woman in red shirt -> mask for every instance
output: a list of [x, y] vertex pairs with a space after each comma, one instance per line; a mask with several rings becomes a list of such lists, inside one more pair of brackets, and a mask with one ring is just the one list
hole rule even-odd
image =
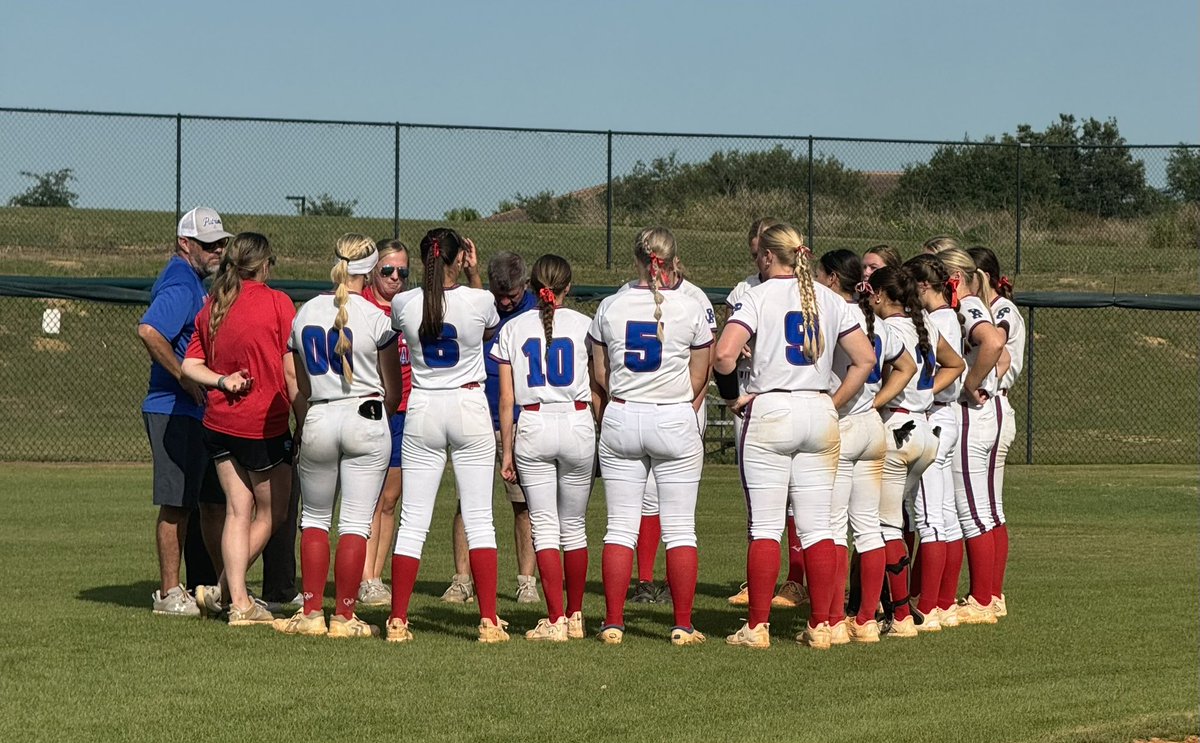
[[[392, 539], [396, 533], [395, 510], [400, 498], [402, 489], [401, 445], [411, 383], [411, 367], [408, 347], [402, 334], [398, 339], [402, 379], [402, 392], [400, 404], [389, 420], [392, 434], [392, 451], [388, 471], [372, 524], [358, 601], [365, 606], [391, 606], [391, 592], [382, 582], [382, 573], [392, 554]], [[388, 239], [377, 242], [379, 261], [361, 295], [390, 316], [392, 297], [406, 289], [409, 272], [409, 252], [407, 247], [398, 239]]]
[[215, 614], [228, 605], [230, 626], [271, 623], [271, 613], [251, 600], [246, 589], [246, 571], [261, 553], [274, 530], [286, 517], [291, 485], [292, 438], [289, 429], [290, 401], [296, 398], [295, 368], [287, 343], [296, 311], [288, 295], [265, 286], [275, 259], [266, 237], [256, 233], [241, 233], [234, 237], [224, 254], [208, 300], [196, 318], [196, 328], [181, 366], [185, 376], [209, 389], [204, 417], [205, 439], [227, 501], [222, 547], [224, 569], [220, 586], [197, 586], [196, 596], [203, 615]]

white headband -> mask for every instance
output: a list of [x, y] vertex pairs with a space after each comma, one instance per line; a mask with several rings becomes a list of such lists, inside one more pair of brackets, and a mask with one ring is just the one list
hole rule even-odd
[[348, 265], [348, 274], [352, 276], [358, 276], [369, 275], [377, 264], [379, 259], [379, 255], [377, 250], [373, 250], [366, 256], [356, 260], [349, 260], [339, 256], [339, 260], [346, 260]]

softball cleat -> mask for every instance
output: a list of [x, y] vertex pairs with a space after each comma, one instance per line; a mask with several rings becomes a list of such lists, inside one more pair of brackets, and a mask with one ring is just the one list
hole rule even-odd
[[553, 623], [547, 618], [540, 619], [535, 628], [525, 632], [525, 638], [531, 641], [554, 642], [560, 643], [568, 641], [568, 621], [565, 617], [561, 617]]
[[823, 622], [814, 627], [806, 624], [804, 630], [796, 636], [796, 641], [814, 649], [823, 650], [828, 650], [831, 646], [832, 629], [827, 622]]
[[495, 622], [487, 618], [482, 618], [478, 630], [479, 634], [478, 639], [478, 643], [489, 644], [496, 644], [506, 642], [510, 639], [508, 633], [504, 630], [509, 626], [507, 622], [498, 618]]
[[887, 637], [904, 638], [910, 638], [917, 637], [918, 633], [917, 625], [913, 616], [909, 615], [903, 619], [893, 621], [887, 632]]
[[968, 596], [963, 602], [958, 605], [958, 621], [963, 624], [996, 624], [997, 620], [990, 603], [988, 606], [981, 606], [973, 596]]
[[302, 608], [292, 616], [287, 618], [275, 619], [272, 624], [273, 628], [277, 631], [286, 634], [309, 636], [323, 636], [328, 632], [323, 612], [316, 612], [307, 616]]
[[410, 642], [415, 638], [409, 628], [409, 623], [406, 621], [397, 617], [393, 617], [388, 620], [386, 624], [386, 640], [390, 643], [401, 643]]
[[792, 581], [785, 581], [780, 587], [778, 591], [771, 601], [771, 606], [775, 608], [795, 608], [809, 600], [806, 591], [803, 586], [796, 582]]
[[764, 622], [752, 627], [747, 623], [735, 633], [726, 637], [726, 644], [731, 645], [759, 649], [770, 648], [769, 623]]
[[849, 618], [847, 629], [850, 638], [853, 642], [866, 644], [877, 643], [880, 641], [880, 628], [878, 622], [873, 619], [869, 620], [864, 624], [859, 624], [855, 619]]
[[335, 614], [331, 620], [329, 627], [328, 636], [339, 638], [371, 638], [380, 636], [379, 628], [364, 621], [353, 615], [348, 619]]
[[596, 638], [602, 643], [610, 645], [617, 645], [622, 643], [624, 634], [624, 627], [619, 625], [608, 625], [602, 626]]
[[670, 638], [671, 643], [676, 646], [685, 646], [702, 644], [706, 641], [706, 637], [696, 629], [689, 627], [681, 627], [677, 626], [672, 628]]
[[581, 611], [576, 611], [567, 618], [567, 636], [571, 639], [583, 639], [585, 636], [584, 621]]
[[749, 600], [748, 583], [742, 583], [738, 592], [727, 599], [729, 605], [738, 606], [749, 606]]

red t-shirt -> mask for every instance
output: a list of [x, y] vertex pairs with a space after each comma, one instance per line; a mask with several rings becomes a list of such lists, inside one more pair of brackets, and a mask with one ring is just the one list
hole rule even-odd
[[248, 393], [235, 395], [215, 389], [209, 389], [203, 422], [208, 429], [240, 437], [259, 440], [286, 435], [289, 430], [290, 404], [283, 367], [283, 356], [289, 352], [287, 344], [295, 314], [294, 304], [286, 294], [253, 280], [244, 280], [240, 292], [219, 327], [214, 345], [208, 329], [212, 302], [211, 296], [196, 317], [195, 330], [184, 357], [203, 360], [207, 367], [218, 374], [227, 375], [245, 369], [254, 381]]
[[[411, 389], [411, 363], [410, 352], [403, 334], [399, 334], [397, 339], [401, 365], [402, 383], [402, 392], [401, 401], [396, 412], [406, 412], [408, 400]], [[362, 296], [390, 316], [391, 312], [390, 303], [381, 301], [376, 295], [371, 287], [367, 285], [362, 292]]]

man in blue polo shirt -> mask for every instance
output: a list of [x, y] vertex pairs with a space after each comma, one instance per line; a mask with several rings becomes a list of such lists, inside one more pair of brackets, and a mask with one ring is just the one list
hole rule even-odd
[[151, 358], [150, 380], [142, 411], [153, 457], [153, 503], [159, 507], [155, 536], [160, 570], [160, 588], [152, 596], [154, 614], [173, 616], [199, 616], [199, 608], [180, 580], [180, 566], [190, 515], [199, 505], [202, 529], [213, 564], [220, 566], [220, 535], [224, 519], [223, 495], [213, 479], [205, 489], [205, 473], [211, 463], [203, 439], [204, 389], [182, 376], [180, 364], [194, 330], [194, 319], [207, 298], [202, 280], [215, 272], [231, 234], [224, 230], [220, 216], [210, 208], [198, 207], [185, 214], [179, 222], [174, 253], [152, 287], [150, 304], [136, 329]]
[[[494, 295], [500, 322], [496, 333], [484, 347], [486, 373], [485, 390], [491, 412], [497, 444], [497, 471], [501, 454], [500, 445], [498, 400], [499, 392], [499, 364], [491, 358], [491, 351], [498, 339], [500, 327], [516, 316], [537, 306], [536, 297], [528, 290], [529, 272], [526, 263], [521, 256], [508, 252], [499, 252], [488, 263], [488, 288]], [[519, 603], [539, 603], [540, 599], [536, 586], [536, 558], [533, 546], [530, 516], [521, 486], [503, 481], [506, 494], [514, 510], [514, 536], [518, 568], [516, 599]], [[469, 558], [465, 532], [460, 515], [456, 513], [453, 532], [455, 571], [451, 584], [442, 597], [446, 602], [459, 603], [471, 600], [474, 594], [469, 568]], [[514, 406], [514, 424], [521, 410]]]

